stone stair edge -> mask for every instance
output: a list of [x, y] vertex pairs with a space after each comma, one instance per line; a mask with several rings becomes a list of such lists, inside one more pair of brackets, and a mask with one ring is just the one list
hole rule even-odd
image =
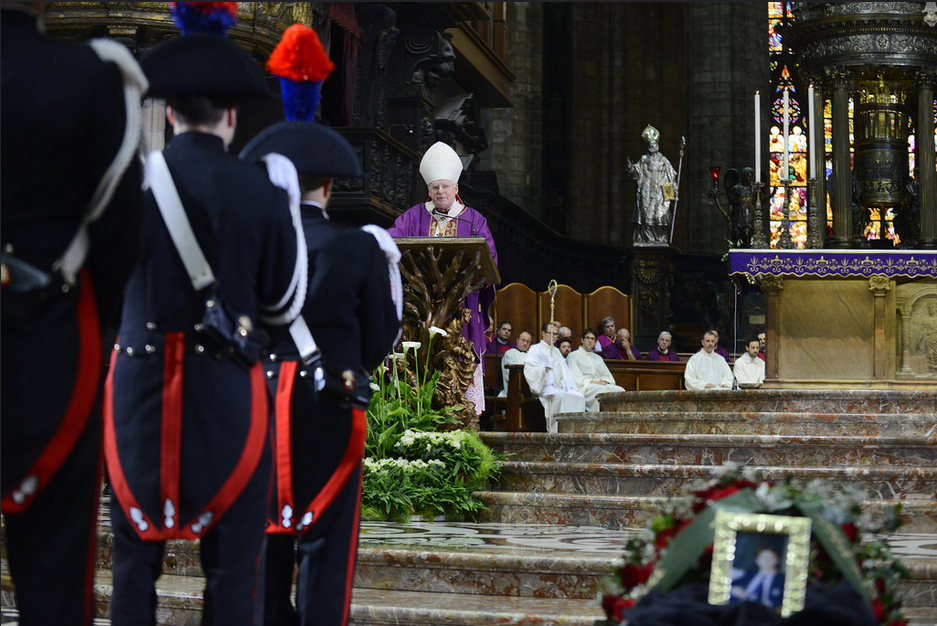
[[487, 431], [479, 433], [483, 441], [490, 445], [521, 444], [548, 444], [589, 445], [609, 443], [664, 443], [674, 446], [690, 446], [705, 443], [714, 447], [727, 447], [741, 444], [770, 446], [787, 443], [800, 445], [809, 444], [819, 444], [827, 446], [844, 446], [870, 448], [886, 447], [917, 448], [937, 448], [937, 437], [923, 434], [870, 436], [866, 435], [819, 435], [682, 433], [678, 434], [660, 433], [586, 433], [502, 432]]
[[673, 402], [701, 399], [779, 398], [784, 399], [798, 398], [828, 401], [837, 398], [876, 400], [913, 399], [917, 401], [929, 399], [937, 403], [937, 389], [920, 388], [908, 389], [831, 389], [809, 388], [759, 388], [755, 389], [669, 390], [653, 390], [631, 391], [621, 393], [599, 394], [607, 397], [626, 398], [634, 401], [668, 399]]
[[601, 557], [594, 555], [559, 556], [554, 554], [524, 554], [506, 555], [490, 552], [482, 554], [461, 553], [453, 550], [403, 549], [372, 548], [359, 546], [358, 555], [358, 564], [400, 567], [420, 566], [429, 569], [443, 569], [455, 567], [465, 570], [480, 569], [491, 571], [518, 571], [522, 569], [526, 573], [560, 572], [570, 574], [590, 573], [598, 569], [614, 565], [617, 559], [613, 557]]
[[699, 421], [709, 419], [715, 421], [782, 422], [825, 423], [831, 420], [842, 421], [881, 421], [902, 423], [906, 420], [932, 423], [937, 416], [937, 412], [931, 412], [898, 410], [889, 412], [874, 412], [870, 411], [850, 412], [813, 411], [804, 409], [779, 411], [763, 410], [745, 406], [743, 410], [734, 410], [721, 407], [703, 409], [679, 410], [673, 406], [612, 410], [605, 409], [594, 412], [572, 413], [557, 413], [556, 416], [568, 422], [618, 420], [626, 421], [646, 419], [649, 414], [658, 419], [669, 421]]
[[[634, 474], [643, 477], [651, 477], [655, 474], [685, 478], [711, 478], [714, 470], [722, 468], [717, 465], [708, 465], [636, 463], [584, 463], [557, 461], [515, 461], [508, 460], [498, 463], [502, 472], [526, 472], [530, 474], [549, 474], [562, 475], [576, 473], [592, 474], [597, 473], [628, 475]], [[937, 479], [937, 467], [915, 466], [803, 466], [792, 467], [757, 466], [747, 466], [766, 480], [778, 475], [806, 478], [821, 476], [825, 478], [838, 476], [848, 478], [857, 477], [888, 477]]]
[[[495, 502], [499, 504], [506, 504], [531, 499], [538, 503], [551, 502], [569, 502], [571, 507], [594, 506], [603, 505], [607, 508], [622, 508], [627, 505], [637, 508], [652, 508], [657, 511], [661, 505], [673, 499], [674, 495], [627, 496], [571, 493], [567, 492], [489, 491], [475, 491], [474, 495], [486, 502]], [[892, 506], [900, 504], [905, 509], [932, 509], [937, 511], [937, 501], [930, 499], [913, 499], [901, 500], [883, 499], [883, 500], [865, 500], [865, 506]]]
[[[444, 601], [451, 607], [453, 594], [416, 591], [391, 591], [355, 588], [352, 595], [351, 619], [355, 623], [422, 624], [568, 624], [581, 624], [591, 626], [593, 620], [601, 618], [603, 614], [599, 599], [540, 598], [524, 596], [485, 596], [457, 594], [460, 608], [442, 608], [433, 605]], [[375, 618], [390, 618], [392, 613], [393, 621], [383, 622], [369, 621]], [[363, 618], [371, 618], [367, 622], [359, 621]]]
[[[524, 554], [505, 554], [494, 551], [477, 551], [472, 553], [454, 548], [439, 548], [431, 549], [418, 547], [392, 548], [363, 545], [359, 543], [357, 565], [392, 567], [421, 567], [425, 569], [438, 569], [457, 568], [465, 571], [480, 570], [504, 572], [549, 573], [574, 574], [593, 573], [602, 568], [614, 565], [616, 558], [585, 554], [562, 555], [538, 553]], [[167, 542], [165, 553], [172, 556], [189, 555], [186, 561], [198, 567], [198, 541], [172, 540]], [[107, 548], [110, 544], [111, 533], [99, 531], [99, 548]], [[181, 575], [170, 567], [164, 567], [163, 576]]]

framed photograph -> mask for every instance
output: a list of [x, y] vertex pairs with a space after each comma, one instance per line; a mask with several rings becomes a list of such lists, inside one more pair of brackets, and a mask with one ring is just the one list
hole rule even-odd
[[709, 591], [709, 604], [729, 604], [747, 601], [759, 602], [775, 610], [784, 618], [804, 608], [810, 549], [811, 523], [810, 518], [734, 512], [719, 510], [716, 515], [712, 566]]

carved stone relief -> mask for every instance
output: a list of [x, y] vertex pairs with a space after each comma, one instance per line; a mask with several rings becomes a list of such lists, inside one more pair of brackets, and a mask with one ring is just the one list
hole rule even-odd
[[898, 378], [937, 378], [937, 284], [931, 282], [927, 284], [914, 283], [899, 285], [897, 289], [897, 301], [899, 322], [901, 326], [899, 350], [900, 366]]

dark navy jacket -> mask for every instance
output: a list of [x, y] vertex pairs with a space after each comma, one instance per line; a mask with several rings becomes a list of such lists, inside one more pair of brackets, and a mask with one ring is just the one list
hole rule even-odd
[[[210, 349], [197, 327], [205, 311], [205, 293], [196, 293], [150, 192], [145, 195], [144, 243], [127, 288], [118, 342], [112, 360], [105, 411], [105, 450], [114, 494], [142, 539], [198, 538], [230, 507], [254, 472], [264, 450], [269, 423], [269, 397], [259, 361], [249, 370], [223, 353]], [[280, 304], [287, 311], [296, 295], [293, 279], [298, 257], [297, 235], [285, 192], [270, 183], [263, 165], [250, 165], [227, 153], [220, 138], [197, 131], [174, 136], [164, 154], [193, 230], [221, 288], [222, 297], [236, 314], [249, 316], [255, 329], [260, 326], [260, 309]]]
[[[34, 16], [6, 8], [2, 13], [0, 41], [0, 162], [2, 169], [0, 228], [3, 250], [47, 273], [67, 247], [88, 207], [95, 189], [122, 143], [126, 116], [121, 73], [115, 64], [101, 61], [88, 45], [57, 41], [38, 32]], [[44, 292], [14, 293], [5, 290], [2, 299], [2, 395], [1, 470], [4, 513], [23, 510], [51, 479], [91, 419], [103, 378], [102, 327], [115, 328], [123, 289], [137, 250], [141, 214], [140, 165], [133, 160], [101, 218], [90, 226], [90, 252], [77, 286], [64, 294], [58, 284]]]
[[[360, 376], [369, 376], [392, 349], [401, 325], [391, 295], [387, 261], [375, 238], [365, 231], [340, 225], [327, 219], [316, 204], [303, 204], [301, 208], [308, 252], [310, 284], [302, 313], [330, 371], [338, 373], [349, 368]], [[268, 532], [300, 533], [327, 508], [353, 471], [362, 461], [366, 426], [364, 411], [354, 410], [331, 391], [323, 391], [317, 404], [313, 403], [307, 384], [296, 375], [298, 353], [286, 329], [275, 330], [270, 356], [265, 362], [272, 389], [276, 395], [277, 474]]]

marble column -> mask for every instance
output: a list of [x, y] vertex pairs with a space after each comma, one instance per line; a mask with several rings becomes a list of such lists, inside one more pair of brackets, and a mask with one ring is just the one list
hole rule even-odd
[[850, 158], [848, 105], [849, 93], [849, 74], [846, 70], [840, 68], [827, 70], [827, 77], [832, 87], [832, 126], [834, 187], [833, 191], [833, 235], [832, 248], [852, 248], [852, 215], [851, 210], [852, 182], [852, 172]]
[[816, 171], [813, 179], [808, 181], [808, 211], [807, 238], [806, 247], [812, 249], [822, 248], [827, 234], [827, 218], [825, 152], [824, 110], [825, 98], [821, 84], [814, 84], [814, 109], [816, 113], [814, 128], [809, 129], [809, 140], [815, 151], [816, 161]]
[[886, 340], [885, 297], [891, 289], [891, 280], [886, 276], [876, 275], [869, 278], [869, 290], [873, 296], [873, 323], [874, 327], [873, 346], [872, 381], [884, 381], [886, 377]]
[[937, 172], [935, 172], [935, 134], [933, 109], [934, 103], [934, 85], [937, 80], [937, 72], [929, 69], [918, 71], [917, 76], [918, 95], [917, 104], [917, 124], [915, 161], [916, 171], [920, 185], [920, 200], [921, 206], [920, 225], [921, 229], [920, 248], [937, 249]]
[[766, 346], [765, 351], [766, 367], [764, 388], [778, 388], [778, 351], [779, 295], [784, 286], [782, 277], [765, 274], [760, 277], [761, 288], [766, 297], [766, 315], [765, 338]]

